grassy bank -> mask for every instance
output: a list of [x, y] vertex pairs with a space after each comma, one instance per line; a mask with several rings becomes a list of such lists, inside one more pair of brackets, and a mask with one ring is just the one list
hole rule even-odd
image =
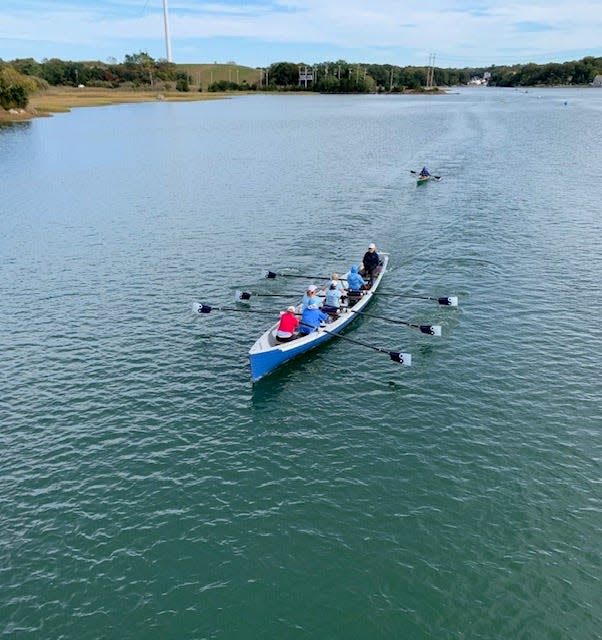
[[53, 87], [47, 90], [37, 92], [30, 97], [28, 108], [17, 112], [8, 112], [0, 109], [0, 122], [22, 121], [33, 117], [50, 115], [54, 113], [68, 112], [73, 108], [96, 106], [104, 106], [117, 104], [156, 101], [182, 102], [220, 99], [225, 97], [229, 94], [219, 93], [181, 92], [174, 91], [162, 92], [154, 91], [87, 88]]

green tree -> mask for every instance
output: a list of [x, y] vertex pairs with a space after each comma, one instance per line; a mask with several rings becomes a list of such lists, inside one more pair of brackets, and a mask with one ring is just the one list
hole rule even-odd
[[35, 82], [30, 78], [20, 73], [10, 65], [6, 65], [0, 62], [0, 106], [7, 110], [13, 108], [26, 108], [30, 93], [34, 91], [36, 87]]
[[269, 78], [270, 84], [274, 84], [277, 86], [297, 86], [299, 82], [299, 65], [289, 62], [279, 62], [271, 65], [269, 69]]

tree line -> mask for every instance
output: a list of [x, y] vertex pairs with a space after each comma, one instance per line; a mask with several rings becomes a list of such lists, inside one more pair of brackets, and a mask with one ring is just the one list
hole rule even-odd
[[[115, 88], [176, 89], [180, 91], [190, 91], [192, 82], [188, 73], [178, 70], [178, 66], [163, 59], [154, 59], [144, 51], [126, 56], [121, 64], [112, 59], [105, 63], [99, 61], [83, 62], [48, 59], [38, 62], [31, 58], [21, 59], [5, 62], [0, 59], [0, 106], [6, 109], [26, 107], [28, 97], [34, 89], [50, 86], [80, 86]], [[310, 64], [287, 62], [277, 62], [260, 71], [261, 79], [258, 84], [236, 83], [222, 80], [209, 85], [208, 91], [249, 90], [273, 91], [288, 90], [339, 93], [398, 92], [427, 90], [428, 67], [423, 67], [350, 63], [343, 60]], [[602, 74], [602, 58], [589, 57], [576, 61], [538, 65], [532, 63], [521, 65], [454, 69], [434, 68], [433, 86], [444, 87], [467, 84], [471, 78], [489, 73], [489, 86], [510, 87], [530, 86], [589, 85], [596, 75]]]

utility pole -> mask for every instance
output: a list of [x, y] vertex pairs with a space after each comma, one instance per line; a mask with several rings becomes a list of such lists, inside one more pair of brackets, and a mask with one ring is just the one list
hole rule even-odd
[[426, 87], [427, 90], [433, 88], [434, 82], [434, 69], [436, 54], [432, 53], [429, 56], [429, 62], [427, 70]]
[[169, 26], [168, 11], [168, 7], [167, 0], [163, 0], [164, 22], [164, 26], [166, 46], [166, 53], [168, 62], [172, 62], [172, 54], [170, 37]]

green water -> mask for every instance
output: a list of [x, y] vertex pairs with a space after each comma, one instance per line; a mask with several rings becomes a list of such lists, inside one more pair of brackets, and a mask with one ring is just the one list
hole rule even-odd
[[[601, 356], [602, 200], [602, 90], [478, 90], [434, 97], [256, 96], [209, 103], [128, 105], [79, 111], [0, 130], [0, 256], [0, 462], [0, 634], [7, 638], [241, 639], [270, 638], [592, 639], [601, 636], [600, 496]], [[191, 301], [234, 307], [234, 290], [290, 294], [290, 298], [255, 298], [250, 309], [277, 311], [300, 298], [305, 279], [263, 279], [265, 269], [311, 274], [345, 272], [372, 241], [392, 255], [381, 292], [460, 297], [457, 310], [421, 299], [381, 297], [369, 312], [414, 323], [440, 323], [444, 336], [437, 338], [374, 318], [360, 318], [347, 335], [377, 347], [411, 352], [414, 366], [405, 368], [360, 345], [337, 339], [252, 386], [246, 352], [273, 317], [240, 311], [193, 316]], [[411, 171], [425, 165], [444, 179], [417, 188]]]

